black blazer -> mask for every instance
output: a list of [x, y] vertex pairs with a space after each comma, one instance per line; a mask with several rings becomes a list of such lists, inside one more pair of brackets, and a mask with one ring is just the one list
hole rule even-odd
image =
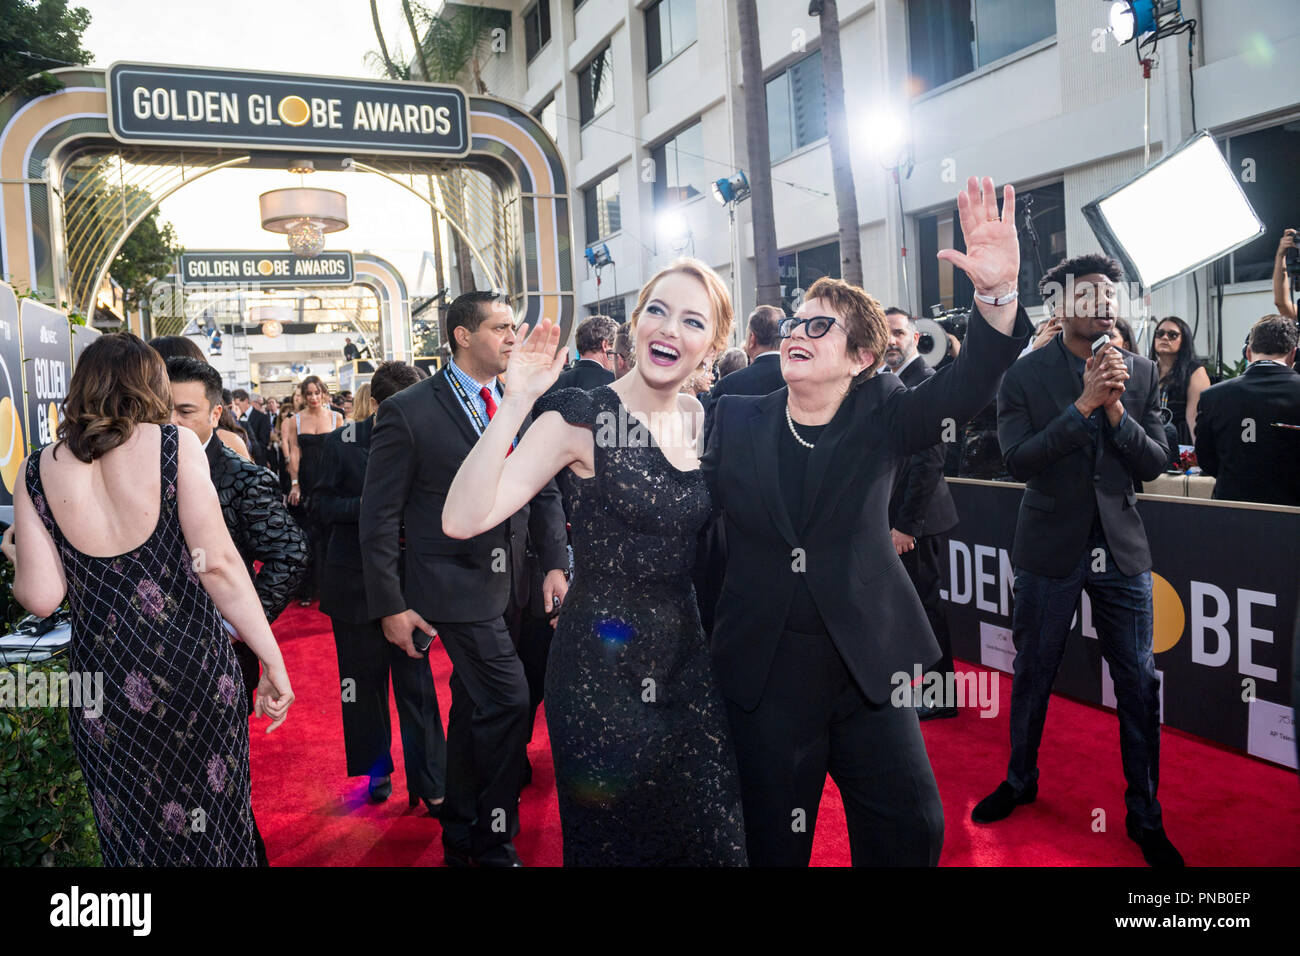
[[[890, 502], [889, 517], [891, 527], [916, 538], [951, 531], [958, 523], [958, 515], [948, 486], [943, 476], [947, 445], [938, 443], [910, 457], [902, 468]], [[898, 376], [906, 387], [915, 388], [937, 373], [918, 356]]]
[[1135, 498], [1141, 483], [1158, 477], [1168, 464], [1169, 449], [1158, 411], [1159, 395], [1157, 367], [1152, 361], [1125, 351], [1121, 352], [1130, 376], [1121, 400], [1128, 415], [1116, 430], [1104, 418], [1095, 433], [1069, 408], [1083, 392], [1083, 383], [1059, 334], [1050, 343], [1023, 356], [1005, 375], [998, 397], [998, 439], [1010, 476], [1027, 484], [1020, 506], [1011, 557], [1013, 565], [1041, 575], [1064, 577], [1076, 567], [1098, 511], [1108, 546], [1121, 573], [1132, 576], [1151, 569], [1150, 550]]
[[[1269, 503], [1300, 506], [1300, 432], [1274, 426], [1274, 422], [1300, 426], [1300, 375], [1287, 366], [1271, 364], [1252, 364], [1241, 376], [1210, 387], [1201, 394], [1196, 423], [1195, 453], [1203, 472], [1217, 477], [1213, 498], [1217, 499]], [[1246, 418], [1254, 421], [1254, 441], [1242, 440], [1247, 427]]]
[[250, 407], [243, 421], [246, 428], [261, 446], [264, 449], [268, 448], [270, 443], [271, 425], [270, 416], [254, 407]]
[[[495, 528], [468, 540], [451, 539], [442, 533], [442, 510], [450, 484], [478, 436], [448, 381], [447, 368], [381, 402], [373, 430], [359, 517], [359, 528], [368, 612], [374, 619], [414, 608], [426, 620], [452, 623], [486, 621], [504, 613], [512, 588], [517, 605], [528, 601], [528, 578], [524, 566], [526, 544], [530, 535], [547, 571], [567, 568], [565, 521], [554, 479], [525, 507]], [[398, 574], [399, 538], [405, 526], [405, 581]]]
[[[227, 448], [214, 433], [205, 450], [212, 481], [217, 493], [226, 526], [253, 582], [267, 619], [272, 622], [283, 612], [307, 570], [309, 555], [309, 539], [289, 513], [283, 502], [277, 478], [269, 471]], [[254, 561], [262, 562], [260, 570], [254, 573]]]
[[775, 352], [759, 356], [747, 366], [723, 377], [713, 386], [702, 401], [706, 414], [703, 439], [706, 447], [711, 430], [717, 402], [723, 395], [745, 395], [760, 396], [769, 394], [785, 386], [779, 353]]
[[723, 511], [729, 556], [712, 635], [712, 659], [723, 693], [747, 711], [758, 706], [795, 589], [793, 562], [801, 559], [809, 590], [833, 641], [862, 692], [877, 704], [890, 697], [893, 673], [931, 664], [941, 656], [924, 610], [889, 536], [888, 503], [898, 473], [907, 458], [939, 442], [947, 417], [963, 422], [990, 401], [1000, 376], [1022, 350], [1033, 328], [1022, 308], [1011, 336], [1000, 335], [974, 312], [963, 350], [948, 371], [909, 391], [893, 374], [877, 374], [851, 391], [811, 451], [804, 494], [809, 520], [797, 528], [785, 506], [778, 478], [778, 442], [786, 424], [786, 388], [763, 397], [725, 396], [718, 401], [714, 429], [701, 464], [716, 507]]
[[547, 395], [565, 388], [575, 387], [588, 391], [602, 385], [607, 385], [615, 381], [615, 375], [597, 362], [589, 359], [581, 359], [570, 368], [561, 373], [554, 384], [546, 391]]
[[374, 425], [374, 415], [359, 422], [349, 423], [327, 434], [322, 442], [318, 468], [320, 476], [313, 490], [313, 498], [316, 514], [327, 535], [320, 603], [320, 612], [350, 623], [361, 623], [373, 619], [368, 610], [359, 529], [362, 496]]

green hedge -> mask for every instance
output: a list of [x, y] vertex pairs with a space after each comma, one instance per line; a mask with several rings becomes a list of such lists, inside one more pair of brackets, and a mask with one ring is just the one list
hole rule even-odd
[[[73, 748], [64, 706], [0, 709], [0, 866], [98, 866], [102, 862], [87, 791]], [[65, 663], [58, 657], [36, 664], [4, 665], [19, 680], [30, 670], [66, 671]]]

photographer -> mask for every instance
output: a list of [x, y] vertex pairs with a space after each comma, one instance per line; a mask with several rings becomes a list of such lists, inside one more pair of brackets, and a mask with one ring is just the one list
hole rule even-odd
[[1291, 296], [1290, 283], [1290, 273], [1300, 273], [1300, 248], [1296, 244], [1297, 232], [1294, 228], [1286, 228], [1281, 238], [1275, 257], [1273, 280], [1274, 302], [1279, 314], [1293, 320], [1297, 319], [1297, 307]]

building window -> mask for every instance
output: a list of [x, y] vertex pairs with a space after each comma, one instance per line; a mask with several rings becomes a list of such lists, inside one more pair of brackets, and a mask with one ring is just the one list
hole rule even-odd
[[769, 131], [769, 147], [771, 160], [775, 162], [795, 151], [826, 136], [826, 114], [821, 57], [819, 50], [766, 82], [766, 90]]
[[585, 125], [613, 104], [612, 52], [611, 47], [607, 46], [578, 72], [580, 112], [580, 122]]
[[651, 72], [696, 40], [696, 23], [695, 0], [659, 0], [646, 9], [647, 67]]
[[613, 297], [602, 301], [593, 306], [587, 306], [587, 316], [603, 315], [612, 319], [621, 326], [627, 319], [626, 303], [622, 297]]
[[819, 278], [827, 276], [834, 278], [841, 278], [839, 242], [834, 241], [822, 245], [778, 256], [778, 268], [782, 305], [787, 314], [793, 314], [807, 289]]
[[701, 194], [707, 176], [704, 168], [702, 124], [698, 121], [651, 151], [655, 174], [653, 191], [655, 206], [660, 208], [671, 206]]
[[534, 111], [533, 115], [553, 140], [558, 140], [558, 111], [553, 95], [547, 102]]
[[[1045, 272], [1067, 257], [1065, 238], [1066, 219], [1063, 183], [1056, 183], [1017, 194], [1017, 227], [1020, 251], [1020, 271], [1018, 279], [1019, 302], [1027, 308], [1041, 305], [1043, 300], [1037, 286]], [[965, 252], [956, 206], [940, 213], [917, 217], [921, 294], [918, 314], [930, 317], [936, 305], [943, 311], [958, 308], [969, 308], [973, 302], [973, 288], [964, 272], [936, 258], [938, 251], [947, 247]], [[1024, 225], [1025, 202], [1030, 203], [1031, 216], [1038, 242], [1037, 251]]]
[[930, 90], [1055, 34], [1055, 0], [908, 0], [907, 8], [911, 74], [919, 83], [918, 93]]
[[1250, 243], [1234, 251], [1222, 267], [1227, 271], [1226, 282], [1235, 283], [1271, 279], [1278, 240], [1285, 228], [1300, 228], [1300, 191], [1296, 187], [1296, 170], [1300, 169], [1300, 120], [1220, 140], [1219, 144], [1231, 168], [1235, 170], [1248, 200], [1265, 225], [1265, 232]]
[[619, 175], [616, 169], [604, 179], [583, 191], [586, 226], [586, 242], [588, 246], [594, 245], [600, 240], [621, 230], [621, 219], [619, 201]]
[[526, 55], [526, 61], [530, 63], [551, 38], [551, 28], [549, 12], [550, 0], [538, 0], [540, 1], [523, 15]]

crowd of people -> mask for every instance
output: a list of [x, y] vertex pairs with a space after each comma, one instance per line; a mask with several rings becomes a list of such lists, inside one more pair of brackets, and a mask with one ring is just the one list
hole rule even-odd
[[[991, 825], [1038, 797], [1037, 758], [1050, 694], [1079, 594], [1086, 589], [1117, 696], [1128, 833], [1153, 866], [1181, 866], [1157, 802], [1160, 727], [1152, 642], [1151, 555], [1134, 497], [1187, 438], [1228, 497], [1294, 495], [1300, 410], [1294, 319], [1265, 317], [1251, 331], [1246, 375], [1211, 387], [1182, 319], [1162, 318], [1146, 358], [1116, 310], [1120, 265], [1097, 254], [1063, 260], [1043, 278], [1070, 288], [1036, 331], [1019, 302], [1014, 190], [971, 179], [957, 199], [966, 250], [939, 253], [969, 278], [976, 294], [966, 333], [937, 371], [920, 358], [914, 317], [837, 278], [813, 282], [793, 315], [762, 305], [749, 316], [744, 346], [730, 349], [733, 309], [725, 283], [703, 262], [679, 258], [644, 284], [628, 324], [593, 315], [577, 326], [572, 367], [553, 321], [519, 327], [509, 302], [490, 292], [462, 294], [445, 315], [451, 355], [434, 376], [400, 361], [381, 362], [356, 394], [334, 395], [313, 375], [285, 402], [231, 389], [189, 339], [103, 335], [86, 348], [74, 372], [55, 444], [28, 457], [5, 542], [18, 601], [38, 615], [72, 605], [72, 668], [106, 674], [103, 714], [73, 711], [71, 726], [107, 864], [256, 865], [268, 860], [251, 808], [247, 716], [283, 725], [295, 696], [269, 624], [294, 600], [319, 600], [333, 627], [341, 682], [345, 774], [366, 778], [372, 801], [393, 795], [389, 682], [398, 712], [409, 804], [439, 820], [446, 864], [518, 867], [519, 794], [532, 778], [526, 750], [544, 700], [567, 865], [808, 865], [826, 775], [842, 794], [854, 865], [936, 865], [943, 845], [944, 814], [919, 721], [955, 716], [955, 703], [898, 706], [892, 679], [917, 667], [952, 673], [952, 648], [939, 598], [941, 542], [960, 519], [943, 478], [955, 425], [990, 417], [998, 469], [1025, 485], [1013, 546], [1015, 663], [1007, 776], [971, 815]], [[450, 718], [444, 732], [427, 654], [436, 638], [452, 661]], [[1243, 441], [1240, 421], [1253, 416], [1260, 438]], [[963, 442], [989, 444], [987, 423]]]

